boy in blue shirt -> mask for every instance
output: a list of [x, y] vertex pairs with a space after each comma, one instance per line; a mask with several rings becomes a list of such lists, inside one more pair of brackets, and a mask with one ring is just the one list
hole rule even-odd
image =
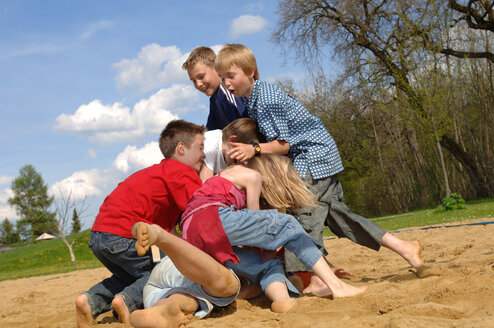
[[[249, 144], [233, 143], [228, 155], [240, 162], [245, 162], [255, 156], [262, 154], [286, 154], [292, 161], [301, 178], [314, 187], [317, 193], [319, 208], [305, 208], [294, 213], [305, 230], [314, 238], [322, 243], [323, 228], [326, 224], [338, 237], [345, 237], [359, 244], [375, 250], [383, 246], [396, 252], [418, 270], [424, 265], [420, 255], [420, 244], [416, 241], [403, 241], [372, 222], [352, 212], [344, 202], [342, 188], [337, 176], [344, 168], [335, 142], [320, 119], [310, 114], [300, 102], [274, 85], [260, 81], [255, 56], [249, 48], [240, 44], [227, 44], [218, 54], [215, 61], [215, 67], [221, 78], [224, 86], [236, 97], [245, 97], [245, 107], [249, 117], [257, 120], [260, 132], [264, 135], [267, 141], [256, 146]], [[305, 270], [289, 252], [286, 256], [286, 269], [289, 272]], [[308, 289], [317, 290], [318, 282], [312, 279]]]
[[235, 97], [225, 88], [221, 84], [221, 80], [214, 67], [214, 62], [216, 55], [214, 51], [207, 47], [198, 47], [192, 51], [187, 59], [183, 64], [182, 68], [186, 70], [195, 88], [210, 97], [210, 111], [208, 117], [206, 126], [208, 130], [222, 129], [237, 118], [244, 117], [244, 107], [243, 100]]

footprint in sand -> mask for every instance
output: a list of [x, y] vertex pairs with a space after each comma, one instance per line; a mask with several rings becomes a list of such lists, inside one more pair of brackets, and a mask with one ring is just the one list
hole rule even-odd
[[421, 279], [431, 276], [442, 276], [444, 273], [442, 269], [438, 267], [430, 266], [423, 266], [415, 271], [415, 272], [411, 270], [413, 272], [414, 272], [417, 277]]

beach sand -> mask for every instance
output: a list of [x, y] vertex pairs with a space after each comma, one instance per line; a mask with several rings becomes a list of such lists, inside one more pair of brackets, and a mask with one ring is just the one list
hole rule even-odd
[[[396, 234], [399, 238], [407, 240], [419, 240], [423, 246], [422, 256], [429, 269], [426, 277], [419, 279], [404, 260], [394, 253], [386, 249], [377, 252], [363, 248], [345, 239], [330, 239], [325, 241], [329, 260], [338, 267], [343, 267], [354, 274], [349, 283], [356, 285], [369, 285], [368, 292], [356, 297], [335, 299], [325, 298], [311, 298], [299, 303], [297, 307], [285, 314], [275, 314], [269, 310], [269, 301], [263, 296], [250, 301], [238, 300], [227, 308], [215, 311], [210, 318], [189, 323], [186, 327], [237, 327], [241, 328], [260, 327], [378, 327], [400, 328], [405, 327], [494, 327], [494, 224], [487, 224], [425, 229], [416, 228]], [[110, 275], [106, 269], [101, 268], [60, 274], [12, 280], [0, 282], [0, 327], [32, 328], [59, 327], [75, 327], [75, 316], [74, 301], [77, 294]], [[117, 322], [109, 312], [98, 317], [94, 327], [105, 328], [131, 327]], [[456, 223], [451, 225], [494, 221], [488, 219]]]

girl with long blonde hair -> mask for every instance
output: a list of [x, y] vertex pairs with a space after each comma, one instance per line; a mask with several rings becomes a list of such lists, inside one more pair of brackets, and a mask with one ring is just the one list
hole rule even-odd
[[308, 189], [309, 187], [299, 176], [288, 157], [279, 155], [265, 155], [252, 158], [248, 163], [247, 167], [253, 169], [261, 174], [262, 181], [260, 205], [262, 209], [276, 209], [281, 212], [285, 212], [287, 208], [296, 209], [304, 207], [317, 207], [317, 199], [313, 192]]
[[279, 155], [263, 155], [250, 160], [248, 167], [241, 165], [233, 165], [223, 170], [216, 176], [209, 178], [194, 194], [182, 216], [180, 227], [183, 233], [183, 239], [202, 250], [249, 282], [260, 285], [265, 294], [272, 300], [271, 309], [275, 312], [286, 312], [295, 305], [295, 300], [290, 296], [298, 296], [298, 292], [285, 275], [281, 261], [277, 259], [261, 258], [259, 253], [248, 250], [244, 246], [249, 246], [269, 250], [276, 250], [282, 246], [293, 252], [306, 267], [319, 277], [325, 284], [327, 294], [332, 293], [333, 297], [353, 296], [364, 292], [368, 286], [357, 287], [346, 284], [336, 276], [318, 249], [319, 243], [310, 237], [293, 217], [278, 211], [288, 208], [296, 208], [314, 205], [316, 201], [287, 158]]

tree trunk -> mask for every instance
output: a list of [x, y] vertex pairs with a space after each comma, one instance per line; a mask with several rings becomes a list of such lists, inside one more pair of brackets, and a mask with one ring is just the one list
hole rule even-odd
[[[445, 191], [445, 197], [449, 197], [451, 193], [451, 190], [449, 182], [448, 174], [445, 163], [444, 158], [444, 157], [440, 143], [439, 144], [439, 140], [436, 144], [438, 152], [441, 169], [443, 176]], [[437, 133], [436, 135], [435, 133], [436, 137], [437, 139]]]
[[461, 149], [461, 147], [454, 140], [450, 138], [445, 134], [440, 141], [440, 145], [449, 151], [455, 159], [459, 161], [463, 166], [468, 175], [476, 193], [476, 197], [483, 198], [488, 196], [488, 191], [483, 182], [479, 172], [472, 157]]
[[61, 238], [64, 243], [67, 247], [68, 248], [71, 260], [71, 263], [74, 265], [76, 261], [75, 255], [73, 251], [73, 247], [72, 247], [75, 241], [75, 238], [70, 244], [66, 239], [64, 234], [61, 234]]

